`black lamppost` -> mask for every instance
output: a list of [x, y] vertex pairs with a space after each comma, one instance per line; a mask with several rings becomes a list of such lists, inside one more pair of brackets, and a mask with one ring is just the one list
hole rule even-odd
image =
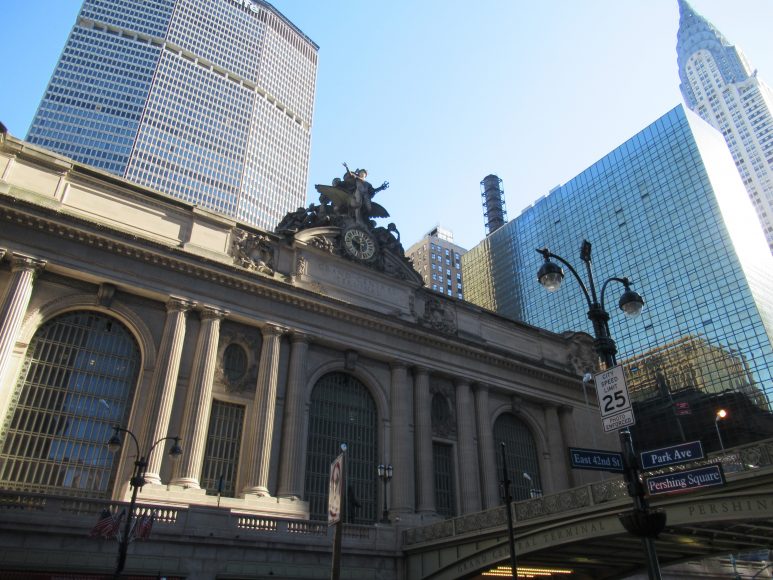
[[[137, 439], [131, 431], [118, 426], [114, 426], [114, 433], [108, 443], [108, 448], [111, 453], [117, 453], [122, 447], [122, 442], [119, 433], [123, 432], [128, 434], [134, 442], [137, 458], [134, 462], [134, 470], [130, 482], [132, 493], [123, 534], [119, 543], [119, 553], [114, 577], [119, 578], [125, 565], [131, 527], [138, 491], [145, 483], [145, 477], [147, 466], [146, 456], [141, 456]], [[162, 438], [155, 441], [148, 451], [147, 456], [148, 458], [157, 444], [167, 440], [173, 440], [174, 443], [169, 452], [170, 459], [177, 460], [182, 454], [182, 450], [179, 444], [179, 436]]]
[[[616, 346], [610, 334], [608, 322], [610, 317], [604, 306], [605, 293], [609, 282], [616, 282], [624, 285], [624, 291], [618, 302], [619, 308], [630, 317], [636, 317], [645, 305], [641, 296], [630, 288], [631, 282], [628, 278], [610, 277], [602, 285], [600, 294], [597, 294], [591, 266], [591, 243], [584, 239], [581, 247], [580, 258], [585, 264], [588, 283], [587, 287], [572, 265], [563, 258], [550, 252], [548, 248], [536, 249], [545, 259], [538, 272], [538, 280], [550, 293], [559, 289], [564, 277], [564, 271], [558, 264], [551, 262], [552, 258], [565, 265], [577, 281], [587, 302], [589, 318], [593, 325], [594, 333], [594, 347], [597, 353], [603, 360], [608, 370], [616, 366]], [[642, 538], [650, 580], [661, 580], [661, 575], [654, 540], [665, 526], [665, 514], [661, 512], [651, 512], [644, 496], [644, 490], [639, 475], [639, 468], [629, 428], [619, 430], [625, 465], [625, 478], [628, 485], [628, 490], [634, 501], [634, 512], [621, 516], [621, 521], [628, 531]]]
[[518, 574], [517, 569], [517, 559], [514, 536], [515, 536], [512, 512], [512, 504], [513, 500], [510, 488], [512, 482], [509, 478], [506, 454], [506, 446], [504, 442], [500, 442], [500, 446], [502, 459], [502, 479], [501, 483], [502, 493], [502, 498], [505, 503], [508, 528], [508, 540], [510, 556], [511, 570], [511, 575], [514, 580], [517, 579]]
[[393, 467], [390, 465], [379, 464], [377, 468], [378, 477], [380, 478], [383, 483], [384, 490], [383, 495], [383, 508], [382, 523], [389, 523], [388, 515], [387, 496], [387, 485], [392, 478], [393, 474]]

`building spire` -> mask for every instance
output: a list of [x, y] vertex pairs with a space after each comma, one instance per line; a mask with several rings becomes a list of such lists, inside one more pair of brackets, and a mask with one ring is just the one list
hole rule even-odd
[[686, 102], [691, 109], [695, 107], [695, 99], [688, 81], [686, 68], [689, 58], [699, 51], [705, 50], [711, 53], [726, 84], [743, 81], [751, 75], [751, 69], [742, 52], [734, 46], [706, 19], [695, 11], [686, 0], [677, 0], [680, 14], [679, 27], [677, 34], [677, 61], [681, 83], [680, 88]]

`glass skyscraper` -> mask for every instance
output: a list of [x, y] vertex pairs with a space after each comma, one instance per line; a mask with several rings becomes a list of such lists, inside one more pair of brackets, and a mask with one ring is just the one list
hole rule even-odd
[[677, 37], [677, 58], [681, 91], [688, 107], [721, 132], [726, 141], [745, 186], [755, 208], [769, 245], [773, 252], [773, 92], [757, 75], [739, 49], [728, 42], [720, 32], [705, 19], [696, 13], [685, 0], [679, 0], [680, 22]]
[[305, 204], [318, 47], [271, 5], [261, 0], [85, 0], [30, 128], [27, 141], [200, 206], [209, 208], [260, 228], [272, 230], [287, 212]]
[[583, 238], [593, 243], [593, 267], [598, 286], [610, 276], [628, 276], [647, 303], [640, 317], [631, 320], [616, 309], [623, 287], [615, 284], [607, 287], [606, 306], [612, 315], [609, 327], [618, 347], [618, 361], [628, 366], [630, 388], [640, 400], [658, 394], [662, 374], [672, 390], [691, 389], [705, 396], [736, 392], [766, 413], [773, 398], [773, 349], [770, 342], [773, 335], [773, 261], [723, 137], [692, 113], [678, 106], [564, 185], [557, 188], [470, 250], [462, 259], [465, 299], [512, 318], [554, 331], [592, 331], [583, 295], [569, 272], [558, 293], [548, 293], [536, 280], [543, 258], [534, 249], [546, 247], [582, 268], [579, 253]]

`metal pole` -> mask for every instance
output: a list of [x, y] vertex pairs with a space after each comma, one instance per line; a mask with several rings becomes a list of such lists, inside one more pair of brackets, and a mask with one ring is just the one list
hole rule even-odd
[[388, 522], [388, 516], [387, 493], [387, 488], [388, 480], [385, 475], [382, 479], [383, 479], [384, 494], [383, 503], [383, 514], [382, 518], [385, 523]]
[[341, 554], [342, 546], [343, 524], [346, 513], [347, 502], [344, 498], [348, 495], [346, 485], [346, 452], [344, 448], [341, 473], [341, 492], [344, 496], [340, 504], [340, 516], [338, 521], [334, 526], [334, 541], [332, 559], [331, 580], [340, 580]]
[[502, 483], [504, 490], [504, 495], [508, 526], [508, 533], [510, 556], [512, 575], [512, 579], [517, 579], [517, 569], [516, 552], [514, 538], [514, 529], [512, 511], [512, 498], [510, 494], [510, 486], [511, 482], [508, 475], [506, 456], [506, 447], [504, 442], [501, 443], [502, 461]]
[[718, 420], [719, 419], [715, 418], [715, 427], [720, 445], [721, 451], [724, 452], [725, 450], [723, 441], [719, 427]]
[[138, 487], [144, 483], [143, 470], [146, 464], [144, 458], [135, 461], [135, 466], [133, 476], [130, 482], [132, 487], [132, 493], [127, 516], [124, 528], [124, 532], [119, 545], [119, 553], [114, 578], [120, 578], [122, 572], [125, 566], [129, 541], [129, 535], [131, 531], [131, 524], [136, 503], [138, 491]]

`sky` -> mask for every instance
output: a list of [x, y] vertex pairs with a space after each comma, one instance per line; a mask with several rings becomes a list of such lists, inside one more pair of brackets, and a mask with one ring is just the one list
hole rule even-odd
[[[318, 201], [313, 184], [326, 184], [343, 173], [342, 161], [354, 168], [366, 168], [373, 186], [389, 181], [390, 187], [375, 199], [389, 211], [395, 224], [406, 249], [437, 225], [453, 231], [455, 244], [471, 249], [485, 237], [480, 181], [491, 172], [502, 178], [508, 216], [511, 220], [554, 187], [568, 181], [681, 102], [675, 50], [678, 19], [677, 0], [435, 0], [275, 0], [271, 3], [320, 47], [307, 195], [309, 203]], [[3, 26], [4, 55], [0, 80], [0, 119], [16, 137], [24, 138], [80, 7], [81, 0], [6, 0], [0, 10]], [[691, 0], [691, 5], [744, 52], [763, 80], [773, 85], [773, 0]]]

